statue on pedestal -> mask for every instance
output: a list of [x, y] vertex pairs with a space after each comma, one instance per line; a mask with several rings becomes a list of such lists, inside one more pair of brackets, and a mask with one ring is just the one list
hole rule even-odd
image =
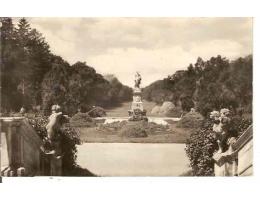
[[236, 142], [236, 137], [230, 133], [229, 132], [226, 127], [228, 126], [231, 120], [230, 116], [230, 112], [229, 109], [221, 109], [220, 112], [216, 111], [211, 112], [210, 117], [210, 118], [214, 120], [213, 130], [215, 133], [219, 149], [218, 151], [214, 153], [213, 158], [215, 160], [215, 164], [214, 171], [216, 176], [232, 176], [236, 175], [236, 169], [237, 165], [236, 160], [236, 153], [238, 152], [235, 152], [233, 146]]
[[24, 107], [25, 106], [22, 106], [19, 112], [23, 117], [26, 111]]
[[228, 146], [227, 144], [227, 140], [231, 137], [227, 131], [224, 127], [228, 125], [230, 122], [231, 121], [230, 116], [230, 111], [231, 110], [223, 108], [225, 109], [221, 109], [220, 112], [216, 111], [211, 112], [210, 117], [210, 118], [214, 120], [213, 131], [214, 131], [216, 135], [217, 141], [219, 148], [219, 152], [221, 153], [227, 150]]
[[130, 117], [129, 120], [132, 121], [147, 120], [146, 114], [146, 110], [143, 107], [141, 92], [140, 83], [141, 85], [141, 79], [142, 81], [141, 75], [137, 72], [136, 71], [135, 78], [135, 83], [133, 91], [133, 101], [131, 107], [131, 108], [128, 112]]
[[59, 156], [61, 152], [60, 147], [60, 129], [62, 125], [62, 120], [63, 116], [61, 111], [61, 107], [58, 105], [53, 105], [52, 108], [52, 113], [49, 117], [49, 121], [47, 125], [46, 124], [47, 134], [47, 138], [45, 138], [46, 146], [46, 153], [49, 154], [54, 154]]
[[135, 88], [140, 88], [141, 81], [142, 79], [140, 74], [138, 73], [140, 72], [136, 72], [135, 77]]

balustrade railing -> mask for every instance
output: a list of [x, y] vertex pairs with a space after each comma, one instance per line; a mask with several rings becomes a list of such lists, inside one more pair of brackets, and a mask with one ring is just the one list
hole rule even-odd
[[28, 122], [26, 118], [22, 117], [8, 117], [4, 118], [0, 118], [0, 129], [1, 158], [0, 156], [1, 174], [3, 176], [38, 176], [36, 175], [45, 176], [43, 175], [52, 176], [61, 176], [61, 160], [57, 161], [53, 155], [48, 155], [44, 153], [43, 148], [43, 143], [41, 139], [37, 134], [33, 128]]

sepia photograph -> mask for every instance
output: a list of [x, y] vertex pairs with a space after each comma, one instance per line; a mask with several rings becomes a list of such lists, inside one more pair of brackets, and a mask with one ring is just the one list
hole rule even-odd
[[0, 161], [2, 182], [6, 177], [154, 177], [227, 177], [254, 176], [253, 153], [253, 17], [73, 17], [0, 17], [0, 87]]

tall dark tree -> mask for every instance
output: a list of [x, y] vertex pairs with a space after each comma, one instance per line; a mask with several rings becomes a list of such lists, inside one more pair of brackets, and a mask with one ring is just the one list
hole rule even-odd
[[17, 91], [17, 86], [19, 82], [19, 81], [15, 72], [17, 67], [19, 63], [17, 60], [18, 53], [17, 48], [17, 40], [15, 32], [15, 29], [11, 18], [1, 18], [2, 27], [1, 28], [1, 39], [0, 43], [1, 47], [1, 86], [2, 86], [1, 97], [2, 102], [1, 103], [2, 110], [4, 110], [9, 111], [18, 109], [21, 105], [21, 104], [22, 103], [17, 100], [21, 99], [18, 92]]

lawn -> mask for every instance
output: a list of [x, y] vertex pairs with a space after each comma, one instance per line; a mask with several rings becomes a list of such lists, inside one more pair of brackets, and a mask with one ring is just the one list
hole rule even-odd
[[[170, 121], [167, 130], [165, 129], [157, 131], [154, 131], [151, 133], [148, 132], [148, 137], [137, 138], [129, 137], [124, 137], [120, 136], [118, 128], [108, 127], [104, 128], [101, 123], [97, 123], [96, 127], [79, 127], [77, 128], [80, 134], [81, 141], [91, 143], [97, 142], [98, 143], [185, 143], [189, 137], [191, 133], [196, 130], [189, 128], [180, 128], [176, 127], [176, 122]], [[129, 108], [131, 107], [131, 102], [126, 102], [114, 108], [106, 109], [107, 117], [127, 117]], [[147, 111], [147, 116], [150, 117], [152, 116], [151, 113], [152, 108], [156, 105], [154, 102], [150, 102], [144, 101], [144, 107]]]
[[148, 132], [148, 137], [139, 138], [123, 137], [118, 135], [118, 131], [111, 129], [112, 130], [107, 129], [106, 131], [102, 130], [101, 130], [97, 127], [83, 127], [77, 128], [80, 134], [81, 141], [83, 142], [87, 142], [91, 143], [95, 142], [100, 143], [185, 143], [186, 141], [189, 137], [192, 132], [196, 130], [188, 128], [180, 128], [176, 127], [176, 124], [169, 124], [169, 128], [165, 131], [158, 131], [155, 133], [149, 134]]

